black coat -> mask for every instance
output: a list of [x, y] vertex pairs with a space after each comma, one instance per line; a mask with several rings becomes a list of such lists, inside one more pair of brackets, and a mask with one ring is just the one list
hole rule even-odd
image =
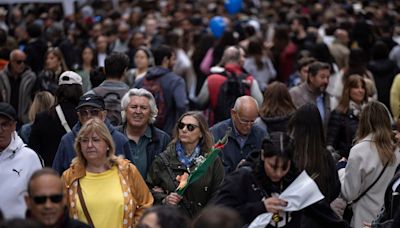
[[330, 119], [328, 124], [327, 141], [327, 145], [332, 147], [338, 151], [339, 151], [341, 156], [347, 158], [353, 143], [352, 143], [356, 133], [358, 126], [359, 118], [352, 113], [352, 111], [348, 111], [346, 114], [340, 113], [335, 109], [331, 114]]
[[[265, 174], [262, 163], [258, 161], [256, 164], [252, 164], [252, 160], [248, 163], [226, 177], [213, 201], [213, 204], [225, 206], [232, 208], [239, 212], [244, 222], [249, 225], [258, 215], [267, 212], [263, 202], [262, 201], [263, 197], [271, 197], [271, 193], [280, 193], [290, 185], [298, 175], [298, 173], [293, 166], [279, 184], [272, 182]], [[282, 221], [287, 224], [284, 227], [349, 227], [346, 223], [338, 218], [326, 202], [322, 200], [302, 210], [295, 212], [285, 212]], [[259, 157], [259, 155], [253, 155], [260, 152], [253, 152], [251, 158]], [[270, 224], [266, 227], [275, 227]]]
[[[49, 111], [45, 111], [37, 114], [31, 128], [31, 132], [28, 145], [42, 157], [46, 166], [51, 167], [60, 142], [63, 135], [66, 134], [66, 131], [62, 125], [56, 112], [54, 108]], [[75, 108], [75, 105], [70, 103], [62, 103], [61, 107], [63, 111], [67, 122], [71, 129], [78, 121], [78, 119]]]

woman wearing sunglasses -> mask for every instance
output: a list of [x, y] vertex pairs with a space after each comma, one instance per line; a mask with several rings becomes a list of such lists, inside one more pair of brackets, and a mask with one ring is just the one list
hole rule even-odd
[[136, 167], [127, 160], [115, 156], [115, 146], [112, 137], [103, 121], [95, 118], [87, 121], [83, 126], [79, 132], [75, 142], [76, 157], [72, 162], [71, 167], [63, 173], [64, 187], [66, 191], [70, 216], [74, 218], [89, 224], [93, 227], [118, 227], [123, 228], [135, 226], [146, 208], [152, 207], [153, 202], [153, 198], [150, 192]]
[[185, 173], [189, 174], [194, 171], [202, 159], [209, 153], [213, 143], [213, 139], [208, 127], [206, 120], [201, 112], [190, 111], [184, 114], [179, 118], [173, 131], [175, 135], [165, 151], [156, 157], [148, 173], [148, 183], [152, 188], [152, 192], [155, 199], [155, 204], [177, 205], [188, 217], [194, 217], [201, 209], [205, 207], [211, 198], [216, 192], [220, 183], [222, 182], [224, 176], [224, 172], [221, 160], [218, 158], [210, 166], [203, 176], [188, 186], [182, 197], [175, 192], [179, 184], [178, 179]]

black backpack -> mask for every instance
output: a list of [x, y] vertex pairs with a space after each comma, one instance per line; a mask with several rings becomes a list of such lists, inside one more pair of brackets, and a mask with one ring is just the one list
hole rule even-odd
[[122, 123], [121, 110], [121, 100], [127, 91], [127, 90], [110, 91], [103, 87], [97, 87], [93, 89], [93, 90], [96, 95], [103, 97], [105, 105], [105, 109], [107, 110], [107, 117], [110, 121], [112, 125], [117, 126], [121, 125]]
[[161, 77], [156, 78], [154, 79], [148, 80], [147, 77], [144, 77], [142, 87], [152, 93], [155, 99], [158, 111], [157, 117], [155, 122], [154, 125], [159, 128], [163, 129], [165, 123], [166, 117], [166, 107], [164, 93], [163, 88], [161, 84]]
[[214, 107], [214, 123], [216, 123], [230, 118], [230, 111], [233, 107], [237, 98], [241, 96], [245, 95], [246, 89], [248, 89], [248, 85], [242, 82], [247, 79], [247, 74], [243, 73], [239, 75], [232, 72], [225, 72], [220, 74], [228, 78], [221, 86], [218, 92], [217, 96], [217, 100], [216, 107]]

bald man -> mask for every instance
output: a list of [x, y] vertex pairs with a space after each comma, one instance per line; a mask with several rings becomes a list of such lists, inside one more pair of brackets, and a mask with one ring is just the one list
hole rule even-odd
[[17, 112], [18, 118], [18, 123], [20, 124], [29, 122], [28, 118], [28, 114], [29, 108], [32, 102], [34, 91], [34, 87], [36, 80], [36, 76], [34, 72], [25, 64], [26, 60], [26, 54], [18, 49], [14, 49], [10, 54], [10, 61], [7, 65], [4, 70], [0, 71], [0, 98], [5, 102], [10, 103], [14, 107]]
[[253, 151], [261, 148], [262, 139], [267, 136], [267, 132], [262, 128], [253, 124], [258, 116], [258, 105], [256, 100], [250, 96], [242, 96], [237, 98], [234, 106], [231, 111], [231, 118], [223, 121], [213, 126], [210, 130], [214, 137], [214, 140], [217, 141], [223, 137], [228, 129], [232, 129], [227, 143], [220, 154], [222, 158], [226, 175], [227, 174], [235, 170], [238, 164], [244, 159]]
[[28, 209], [27, 214], [27, 218], [34, 220], [41, 224], [44, 227], [48, 228], [52, 227], [85, 228], [90, 226], [76, 220], [69, 218], [67, 208], [66, 209], [67, 196], [63, 189], [63, 185], [61, 179], [55, 170], [48, 168], [43, 168], [33, 173], [28, 183], [27, 192], [25, 196], [25, 201]]

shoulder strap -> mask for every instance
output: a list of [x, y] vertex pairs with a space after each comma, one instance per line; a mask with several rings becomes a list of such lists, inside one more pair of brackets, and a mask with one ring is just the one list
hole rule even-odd
[[376, 179], [367, 189], [354, 200], [348, 203], [355, 203], [363, 197], [377, 182], [383, 174], [388, 165], [389, 162], [387, 162], [377, 178]]
[[62, 125], [68, 134], [68, 132], [71, 132], [71, 129], [68, 124], [66, 120], [63, 112], [60, 105], [57, 105], [55, 108], [58, 116], [60, 120]]
[[89, 213], [86, 206], [83, 196], [79, 180], [78, 181], [77, 191], [78, 195], [82, 208], [82, 209], [86, 218], [90, 225], [90, 226], [94, 228], [94, 225]]

